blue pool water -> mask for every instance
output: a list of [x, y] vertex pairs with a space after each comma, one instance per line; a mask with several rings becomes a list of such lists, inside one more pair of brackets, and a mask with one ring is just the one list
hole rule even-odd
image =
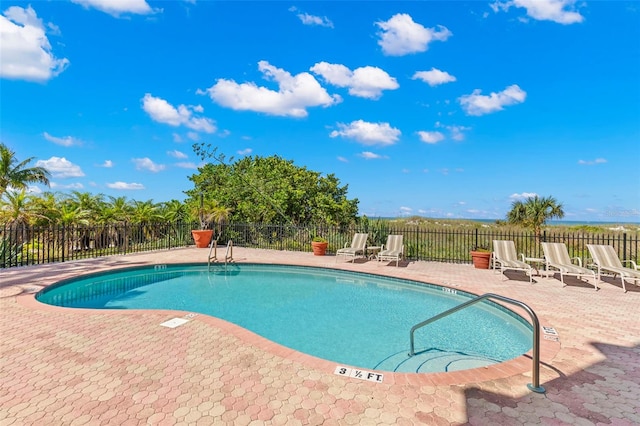
[[36, 297], [40, 302], [65, 307], [117, 309], [173, 309], [206, 314], [227, 320], [280, 344], [311, 355], [352, 366], [387, 371], [419, 372], [448, 371], [477, 367], [511, 359], [531, 350], [532, 330], [528, 322], [519, 316], [491, 302], [481, 302], [416, 331], [415, 338], [417, 356], [409, 358], [409, 331], [413, 325], [468, 300], [472, 295], [439, 286], [367, 274], [308, 267], [253, 264], [231, 264], [226, 268], [218, 265], [209, 272], [206, 265], [172, 265], [129, 269], [91, 275], [59, 283], [43, 290]]

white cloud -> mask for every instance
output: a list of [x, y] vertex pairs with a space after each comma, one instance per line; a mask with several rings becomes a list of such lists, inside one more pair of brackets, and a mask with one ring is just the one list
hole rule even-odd
[[360, 152], [359, 156], [367, 160], [376, 159], [382, 159], [387, 158], [386, 156], [382, 156], [369, 151], [365, 151], [361, 153]]
[[45, 33], [44, 25], [30, 5], [25, 9], [18, 6], [13, 6], [4, 11], [4, 15], [0, 15], [0, 66], [0, 78], [19, 79], [31, 81], [46, 81], [64, 71], [69, 64], [69, 60], [65, 58], [59, 59], [55, 57], [51, 51], [51, 45]]
[[132, 160], [136, 166], [136, 170], [147, 170], [156, 173], [163, 170], [167, 167], [162, 164], [157, 164], [147, 157], [143, 158], [133, 158]]
[[527, 16], [536, 20], [547, 20], [562, 24], [570, 24], [583, 22], [584, 18], [579, 12], [575, 11], [575, 0], [513, 0], [504, 2], [497, 1], [490, 5], [494, 12], [507, 11], [513, 6], [526, 9]]
[[180, 168], [191, 169], [197, 169], [197, 165], [195, 163], [191, 162], [179, 162], [174, 164], [176, 166]]
[[177, 159], [185, 159], [189, 157], [184, 153], [180, 151], [176, 150], [172, 150], [174, 151], [167, 151], [167, 155]]
[[520, 194], [516, 193], [515, 193], [509, 196], [510, 199], [518, 200], [519, 199], [526, 199], [532, 197], [538, 196], [538, 194], [536, 193], [530, 193], [524, 192]]
[[470, 128], [469, 127], [461, 126], [445, 126], [451, 133], [451, 138], [456, 141], [461, 141], [463, 140], [465, 136], [463, 132], [464, 131], [470, 130]]
[[444, 136], [441, 132], [437, 131], [418, 131], [418, 134], [422, 142], [424, 142], [430, 144], [435, 144], [443, 140], [444, 140]]
[[583, 165], [591, 165], [602, 164], [607, 162], [607, 160], [603, 158], [597, 158], [594, 160], [580, 160], [579, 159], [578, 164]]
[[193, 116], [193, 111], [201, 112], [201, 108], [197, 106], [188, 106], [181, 104], [176, 108], [165, 100], [147, 93], [142, 99], [142, 109], [155, 121], [176, 127], [183, 125], [193, 130], [208, 133], [214, 133], [216, 129], [214, 121], [208, 118]]
[[52, 136], [48, 132], [44, 132], [43, 135], [46, 140], [59, 145], [63, 146], [68, 147], [76, 145], [82, 145], [81, 141], [71, 136], [59, 137]]
[[423, 81], [433, 87], [438, 85], [456, 81], [456, 77], [444, 71], [439, 70], [433, 67], [430, 71], [418, 71], [413, 75], [412, 79], [419, 79]]
[[352, 71], [344, 65], [338, 64], [332, 64], [325, 62], [316, 63], [316, 64], [309, 70], [322, 76], [325, 81], [339, 87], [347, 87], [350, 95], [372, 99], [378, 99], [382, 94], [383, 90], [396, 90], [399, 86], [396, 80], [383, 70], [379, 68], [370, 66], [360, 67]]
[[177, 133], [173, 132], [175, 133], [172, 133], [172, 137], [174, 142], [176, 143], [180, 143], [184, 142], [184, 141], [181, 135]]
[[427, 51], [429, 43], [433, 41], [445, 41], [453, 34], [445, 27], [439, 25], [437, 29], [433, 28], [426, 28], [420, 24], [414, 22], [410, 15], [406, 14], [396, 14], [387, 21], [377, 22], [376, 25], [380, 27], [382, 31], [377, 34], [381, 37], [378, 43], [382, 48], [384, 54], [394, 56], [400, 56], [412, 53]]
[[237, 110], [247, 110], [280, 116], [305, 117], [309, 114], [305, 108], [317, 106], [327, 107], [341, 102], [341, 98], [336, 95], [331, 96], [326, 91], [310, 73], [303, 72], [293, 76], [288, 72], [270, 65], [267, 61], [260, 61], [257, 66], [263, 74], [265, 79], [270, 79], [278, 83], [278, 90], [274, 91], [265, 87], [260, 87], [251, 82], [238, 84], [234, 80], [220, 79], [211, 87], [206, 90], [212, 100], [222, 106]]
[[358, 120], [347, 124], [337, 123], [337, 127], [341, 130], [335, 130], [331, 132], [329, 136], [333, 138], [340, 136], [346, 138], [353, 139], [365, 145], [393, 145], [398, 139], [401, 133], [399, 129], [391, 127], [388, 123], [376, 123], [366, 122], [362, 120]]
[[39, 160], [36, 162], [36, 166], [46, 168], [51, 173], [52, 177], [57, 178], [84, 177], [85, 175], [79, 166], [70, 162], [64, 157], [57, 157], [53, 156], [47, 160]]
[[84, 186], [80, 183], [74, 183], [63, 185], [64, 184], [59, 184], [55, 182], [50, 182], [50, 187], [53, 189], [61, 190], [70, 189], [79, 190], [84, 188]]
[[197, 132], [189, 131], [191, 132], [187, 132], [187, 137], [191, 140], [195, 141], [199, 141], [200, 140], [200, 136]]
[[26, 192], [30, 194], [41, 194], [44, 192], [39, 187], [35, 186], [27, 186]]
[[250, 148], [244, 148], [246, 149], [239, 150], [238, 149], [237, 154], [244, 156], [249, 155], [252, 153], [252, 149]]
[[445, 125], [439, 122], [435, 122], [435, 127], [439, 128], [443, 128], [449, 131], [450, 135], [450, 138], [456, 141], [460, 141], [464, 140], [465, 135], [463, 132], [467, 131], [472, 129], [470, 127], [453, 125]]
[[468, 115], [478, 116], [491, 113], [502, 110], [504, 106], [512, 105], [524, 102], [526, 98], [526, 92], [521, 89], [518, 85], [512, 85], [497, 93], [493, 92], [489, 95], [481, 95], [479, 89], [474, 90], [471, 95], [463, 95], [458, 99], [462, 107]]
[[116, 17], [122, 14], [127, 14], [127, 13], [144, 15], [158, 12], [158, 9], [152, 9], [146, 1], [147, 0], [72, 0], [72, 2], [81, 5], [87, 9], [91, 7]]
[[338, 155], [337, 160], [341, 162], [348, 163], [349, 161], [345, 157], [339, 156]]
[[289, 11], [294, 12], [298, 12], [296, 15], [304, 25], [317, 26], [321, 26], [330, 28], [334, 28], [333, 22], [326, 17], [315, 16], [310, 14], [299, 12], [297, 8], [294, 6], [289, 9]]
[[120, 190], [141, 190], [145, 189], [144, 185], [139, 183], [127, 183], [120, 181], [116, 181], [118, 182], [110, 183], [105, 184], [108, 188]]
[[105, 160], [105, 161], [100, 167], [108, 168], [112, 168], [114, 164], [111, 160]]

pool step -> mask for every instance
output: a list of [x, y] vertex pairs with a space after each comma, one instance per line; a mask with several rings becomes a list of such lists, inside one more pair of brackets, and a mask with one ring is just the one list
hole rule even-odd
[[415, 355], [410, 357], [407, 351], [398, 352], [381, 361], [375, 368], [377, 370], [397, 372], [418, 373], [447, 372], [467, 369], [481, 367], [494, 364], [500, 361], [484, 357], [479, 355], [467, 354], [461, 352], [447, 351], [432, 348], [430, 349], [416, 351]]

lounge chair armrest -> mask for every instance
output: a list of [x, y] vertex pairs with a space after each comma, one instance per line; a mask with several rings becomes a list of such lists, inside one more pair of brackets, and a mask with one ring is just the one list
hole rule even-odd
[[521, 261], [526, 262], [526, 257], [524, 253], [520, 253], [520, 255]]
[[634, 270], [638, 270], [638, 265], [632, 260], [623, 260], [622, 262], [623, 266], [625, 263], [630, 263], [632, 266]]
[[582, 261], [580, 257], [573, 257], [572, 260], [577, 260], [579, 266], [582, 267]]

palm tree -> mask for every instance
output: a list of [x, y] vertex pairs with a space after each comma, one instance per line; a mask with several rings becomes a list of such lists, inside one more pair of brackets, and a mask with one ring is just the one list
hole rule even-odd
[[555, 218], [559, 219], [565, 216], [561, 202], [559, 204], [556, 199], [552, 197], [541, 197], [537, 196], [529, 197], [524, 201], [513, 201], [511, 209], [507, 214], [507, 219], [509, 223], [520, 225], [524, 226], [533, 230], [536, 238], [536, 242], [540, 243], [541, 239], [542, 228], [546, 223], [546, 221]]
[[10, 226], [26, 226], [29, 222], [31, 218], [31, 213], [28, 208], [30, 196], [23, 190], [21, 191], [7, 191], [0, 200], [0, 223], [9, 225]]
[[110, 200], [107, 204], [102, 213], [104, 217], [101, 219], [106, 220], [108, 219], [111, 222], [124, 223], [129, 221], [130, 219], [133, 208], [130, 202], [124, 196], [118, 197], [109, 196]]
[[34, 158], [30, 157], [20, 163], [15, 156], [15, 152], [11, 151], [5, 144], [0, 143], [0, 196], [5, 193], [9, 186], [16, 189], [26, 189], [28, 183], [41, 183], [49, 186], [49, 173], [44, 167], [26, 167]]
[[187, 206], [183, 203], [178, 200], [172, 199], [172, 200], [162, 203], [160, 208], [162, 219], [167, 222], [177, 222], [182, 221], [186, 219], [188, 215]]
[[94, 223], [97, 222], [97, 218], [102, 207], [105, 203], [103, 194], [94, 194], [86, 192], [72, 191], [68, 199], [74, 206], [78, 207], [82, 210], [88, 211], [91, 214], [89, 220]]
[[215, 222], [216, 226], [216, 231], [218, 235], [216, 239], [220, 237], [221, 231], [221, 227], [229, 218], [232, 212], [231, 208], [220, 206], [222, 205], [217, 205], [211, 213], [211, 219]]

